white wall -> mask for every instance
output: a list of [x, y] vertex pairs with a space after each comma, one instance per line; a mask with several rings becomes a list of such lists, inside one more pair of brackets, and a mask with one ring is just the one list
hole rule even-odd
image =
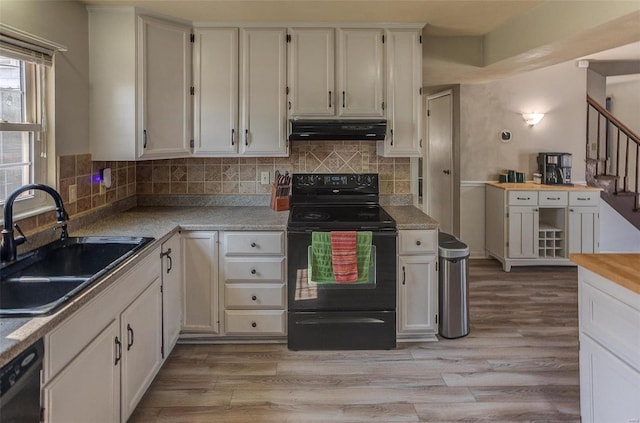
[[68, 51], [55, 54], [55, 122], [51, 122], [53, 128], [57, 155], [89, 153], [89, 86], [88, 17], [85, 5], [75, 1], [48, 1], [0, 0], [0, 22], [68, 47]]
[[[461, 189], [461, 239], [469, 245], [473, 257], [484, 256], [484, 185], [480, 182], [497, 180], [499, 174], [508, 169], [524, 171], [528, 180], [532, 180], [532, 174], [537, 168], [536, 159], [537, 153], [543, 151], [557, 151], [573, 153], [573, 182], [585, 181], [586, 70], [577, 67], [574, 61], [561, 64], [525, 73], [498, 81], [475, 85], [462, 85], [460, 91], [461, 117], [460, 121]], [[527, 127], [520, 114], [531, 111], [546, 113], [543, 121], [535, 127]], [[497, 138], [501, 129], [509, 129], [513, 135], [511, 143], [503, 143]]]
[[619, 120], [636, 133], [640, 135], [640, 75], [636, 79], [620, 82], [610, 83], [609, 81], [616, 78], [607, 78], [606, 89], [607, 96], [612, 98], [612, 112]]
[[610, 206], [605, 202], [601, 200], [600, 211], [600, 252], [604, 253], [621, 252], [631, 252], [640, 253], [640, 231], [619, 214]]

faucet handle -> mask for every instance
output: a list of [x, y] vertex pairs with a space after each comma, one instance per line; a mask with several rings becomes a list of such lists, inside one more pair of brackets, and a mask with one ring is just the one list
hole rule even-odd
[[61, 240], [68, 238], [68, 234], [67, 225], [66, 223], [61, 223], [53, 228], [54, 231], [58, 230], [56, 229], [61, 229]]
[[13, 225], [15, 226], [14, 227], [20, 235], [21, 236], [17, 237], [14, 238], [15, 242], [16, 245], [20, 245], [27, 241], [27, 238], [17, 223]]

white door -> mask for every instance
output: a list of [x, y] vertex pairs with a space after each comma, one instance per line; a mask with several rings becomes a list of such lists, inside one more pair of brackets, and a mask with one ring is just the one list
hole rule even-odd
[[202, 231], [182, 232], [183, 276], [183, 330], [194, 332], [218, 333], [219, 328], [218, 305], [218, 265], [217, 232]]
[[241, 30], [241, 55], [240, 59], [241, 77], [240, 93], [241, 103], [241, 114], [240, 153], [246, 155], [275, 156], [287, 156], [288, 150], [286, 111], [286, 30], [281, 28], [248, 28]]
[[238, 126], [238, 28], [202, 28], [195, 31], [194, 62], [195, 128], [194, 155], [237, 155], [239, 139]]
[[399, 256], [398, 293], [398, 306], [399, 314], [398, 329], [399, 333], [435, 333], [437, 329], [436, 325], [437, 301], [437, 280], [435, 268], [437, 258], [433, 255], [426, 255], [422, 256]]
[[383, 85], [383, 45], [382, 40], [384, 33], [382, 29], [339, 29], [339, 46], [338, 67], [339, 71], [338, 94], [338, 108], [340, 116], [384, 116], [383, 104], [384, 98]]
[[49, 383], [43, 388], [45, 417], [44, 421], [51, 423], [82, 422], [96, 422], [113, 423], [120, 422], [120, 361], [122, 350], [122, 341], [120, 337], [118, 320], [112, 320], [110, 324], [65, 368]]
[[121, 404], [122, 410], [122, 422], [127, 420], [146, 391], [160, 367], [162, 360], [161, 354], [162, 340], [162, 310], [161, 283], [160, 279], [156, 279], [121, 315], [121, 333], [123, 338], [122, 353], [122, 400]]
[[590, 254], [599, 252], [599, 207], [571, 207], [569, 210], [569, 253], [575, 253]]
[[453, 234], [453, 185], [454, 177], [453, 154], [453, 122], [452, 95], [451, 90], [427, 97], [427, 129], [428, 147], [426, 151], [426, 157], [423, 161], [423, 173], [426, 177], [426, 181], [423, 181], [423, 196], [426, 200], [423, 204], [424, 211], [438, 221], [442, 232]]
[[191, 80], [191, 28], [148, 17], [139, 17], [139, 84], [141, 104], [140, 112], [142, 117], [140, 130], [141, 158], [175, 157], [190, 155], [191, 123], [191, 98], [190, 94]]
[[290, 99], [289, 112], [290, 116], [330, 116], [335, 114], [335, 107], [336, 101], [334, 80], [335, 68], [335, 28], [292, 28], [290, 32], [291, 40], [288, 52], [289, 56], [289, 69], [288, 76], [290, 91]]
[[516, 206], [510, 206], [508, 214], [508, 258], [538, 258], [538, 239], [539, 217], [539, 212], [536, 207]]
[[163, 336], [164, 354], [164, 358], [166, 359], [178, 340], [182, 324], [182, 265], [181, 242], [179, 234], [175, 234], [167, 241], [162, 245], [162, 283], [163, 287], [162, 291], [163, 301], [163, 322], [164, 332]]

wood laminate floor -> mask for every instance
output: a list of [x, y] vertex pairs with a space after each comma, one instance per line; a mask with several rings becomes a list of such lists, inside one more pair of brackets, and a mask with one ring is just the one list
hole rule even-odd
[[470, 264], [470, 309], [471, 333], [465, 338], [425, 343], [401, 344], [394, 351], [290, 351], [282, 344], [240, 345], [177, 345], [129, 421], [134, 423], [153, 422], [342, 423], [482, 421], [498, 422], [517, 421], [554, 422], [579, 421], [577, 273], [573, 267], [515, 268], [509, 273], [503, 273], [497, 261], [473, 260]]

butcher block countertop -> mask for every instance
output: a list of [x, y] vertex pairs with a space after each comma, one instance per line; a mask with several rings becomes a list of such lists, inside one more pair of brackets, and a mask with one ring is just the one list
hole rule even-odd
[[640, 294], [640, 254], [571, 254], [570, 259], [575, 263], [636, 293]]
[[551, 191], [601, 191], [602, 189], [598, 187], [594, 187], [583, 185], [575, 185], [571, 186], [565, 185], [549, 185], [529, 183], [511, 183], [489, 182], [487, 185], [506, 190], [522, 190]]

